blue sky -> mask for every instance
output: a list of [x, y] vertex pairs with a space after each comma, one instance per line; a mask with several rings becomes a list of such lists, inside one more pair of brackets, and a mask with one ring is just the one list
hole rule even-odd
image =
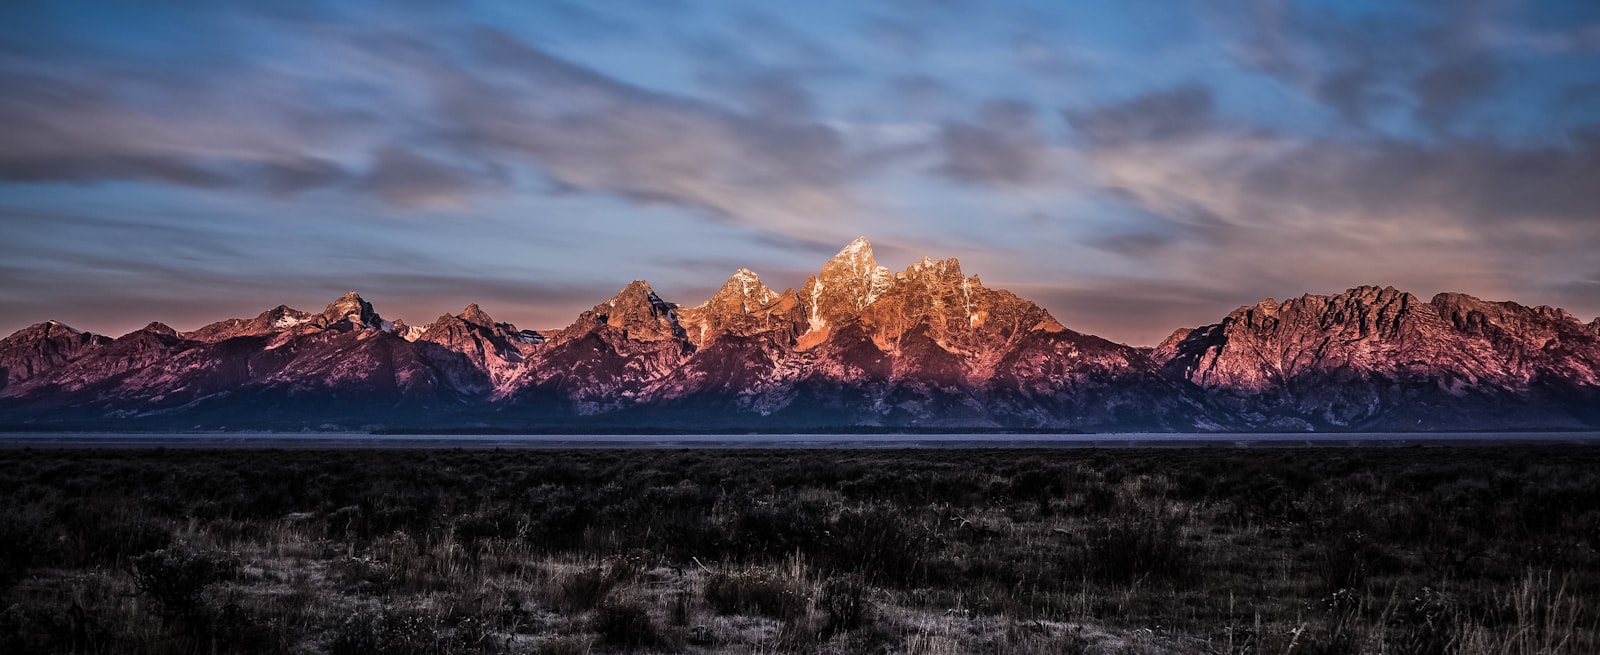
[[1600, 313], [1600, 4], [1585, 1], [1084, 3], [941, 0], [779, 3], [619, 0], [608, 2], [353, 2], [265, 8], [199, 1], [148, 3], [9, 2], [0, 12], [0, 333], [48, 318], [115, 335], [159, 319], [184, 329], [282, 304], [315, 310], [348, 288], [360, 291], [386, 316], [420, 324], [476, 301], [497, 318], [533, 328], [557, 327], [638, 277], [673, 302], [697, 305], [737, 267], [751, 267], [775, 288], [798, 287], [833, 251], [860, 234], [872, 239], [881, 263], [899, 269], [924, 255], [961, 258], [964, 270], [1041, 303], [1070, 328], [1146, 345], [1178, 327], [1212, 322], [1239, 304], [1373, 284], [1563, 306], [1586, 319]]

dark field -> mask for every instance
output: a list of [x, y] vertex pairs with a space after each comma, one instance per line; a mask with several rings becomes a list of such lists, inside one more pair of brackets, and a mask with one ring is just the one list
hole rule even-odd
[[1526, 445], [1501, 447], [1348, 449], [985, 450], [138, 450], [0, 450], [0, 652], [584, 653], [588, 652], [1003, 653], [1600, 653], [1600, 448]]

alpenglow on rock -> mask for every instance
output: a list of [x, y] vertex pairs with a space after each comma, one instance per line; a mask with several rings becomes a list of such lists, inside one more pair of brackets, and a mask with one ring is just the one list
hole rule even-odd
[[1170, 374], [1200, 385], [1214, 402], [1254, 419], [1261, 427], [1295, 429], [1420, 429], [1575, 428], [1595, 425], [1600, 409], [1600, 336], [1563, 310], [1484, 301], [1463, 294], [1443, 293], [1426, 302], [1391, 287], [1361, 287], [1330, 296], [1309, 295], [1279, 303], [1270, 299], [1235, 310], [1217, 324], [1177, 331], [1153, 351]]
[[1600, 320], [1586, 324], [1561, 310], [1442, 293], [1427, 303], [1394, 288], [1367, 287], [1241, 307], [1212, 325], [1179, 330], [1155, 349], [1139, 349], [1070, 330], [1040, 306], [967, 275], [957, 260], [924, 258], [896, 272], [879, 264], [865, 237], [849, 244], [797, 289], [774, 290], [752, 269], [736, 269], [710, 298], [689, 308], [670, 301], [639, 279], [560, 329], [530, 330], [497, 320], [475, 303], [421, 326], [387, 320], [353, 291], [314, 314], [280, 306], [252, 318], [226, 319], [186, 333], [158, 323], [112, 340], [49, 321], [0, 339], [0, 426], [12, 429], [321, 429], [587, 431], [931, 429], [1109, 431], [1546, 429], [1600, 427]]

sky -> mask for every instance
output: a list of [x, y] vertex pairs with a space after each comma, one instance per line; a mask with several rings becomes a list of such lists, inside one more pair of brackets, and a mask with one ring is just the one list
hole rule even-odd
[[1214, 323], [1240, 304], [1388, 284], [1426, 298], [1441, 290], [1568, 309], [1586, 321], [1600, 313], [1600, 3], [1508, 0], [1109, 2], [957, 0], [811, 0], [795, 3], [676, 0], [277, 3], [12, 0], [0, 5], [0, 335], [49, 318], [114, 336], [158, 320], [183, 330], [285, 304], [314, 312], [346, 290], [357, 290], [385, 316], [417, 325], [476, 302], [497, 319], [535, 330], [563, 326], [634, 279], [647, 279], [666, 300], [696, 306], [742, 266], [776, 289], [796, 287], [855, 236], [869, 237], [880, 263], [899, 271], [924, 256], [960, 258], [964, 272], [1041, 304], [1069, 328], [1136, 345], [1152, 345], [1177, 328]]

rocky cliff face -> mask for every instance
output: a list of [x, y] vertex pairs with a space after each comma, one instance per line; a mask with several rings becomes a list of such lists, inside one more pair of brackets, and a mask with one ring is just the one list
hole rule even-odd
[[317, 315], [282, 308], [270, 310], [256, 319], [227, 320], [184, 335], [158, 323], [82, 351], [50, 372], [0, 390], [0, 424], [22, 427], [91, 427], [99, 429], [213, 429], [240, 427], [296, 429], [323, 425], [351, 428], [450, 415], [470, 396], [448, 376], [451, 366], [460, 367], [459, 358], [428, 351], [378, 327], [383, 324], [368, 302], [348, 293]]
[[1036, 304], [967, 276], [956, 259], [924, 259], [896, 273], [878, 264], [868, 241], [859, 238], [822, 266], [799, 290], [774, 291], [751, 270], [738, 269], [709, 300], [687, 309], [665, 300], [644, 281], [633, 282], [562, 329], [538, 332], [495, 320], [475, 303], [421, 327], [385, 319], [357, 293], [347, 293], [316, 314], [279, 306], [255, 317], [225, 320], [184, 334], [158, 323], [113, 340], [51, 323], [37, 324], [0, 341], [0, 426], [29, 429], [300, 429], [308, 427], [419, 429], [723, 429], [982, 428], [1078, 430], [1377, 430], [1600, 427], [1600, 320], [1586, 325], [1564, 311], [1441, 294], [1427, 303], [1396, 289], [1372, 287], [1241, 307], [1216, 324], [1180, 330], [1154, 350], [1137, 349], [1067, 329]]
[[698, 306], [680, 311], [680, 322], [690, 343], [697, 349], [711, 346], [718, 340], [739, 339], [777, 331], [791, 341], [806, 329], [805, 308], [795, 291], [787, 290], [780, 294], [765, 286], [757, 274], [747, 269], [740, 269], [734, 273], [710, 299]]
[[1306, 295], [1280, 304], [1270, 299], [1235, 310], [1219, 323], [1176, 332], [1155, 349], [1154, 356], [1170, 374], [1190, 380], [1251, 423], [1269, 428], [1488, 429], [1505, 426], [1580, 427], [1591, 421], [1583, 410], [1600, 386], [1600, 341], [1592, 330], [1566, 312], [1548, 307], [1531, 308], [1508, 302], [1488, 302], [1460, 294], [1440, 294], [1428, 302], [1392, 288], [1362, 287], [1331, 296]]
[[888, 268], [877, 265], [869, 241], [862, 237], [852, 242], [826, 263], [818, 274], [809, 278], [799, 293], [800, 302], [805, 306], [807, 321], [806, 340], [800, 345], [808, 347], [824, 341], [838, 324], [859, 315], [860, 311], [873, 302], [893, 284], [893, 277]]
[[241, 336], [267, 335], [309, 323], [319, 318], [319, 315], [298, 311], [282, 304], [251, 319], [229, 319], [211, 324], [181, 336], [187, 339], [206, 342], [215, 342]]
[[439, 358], [457, 388], [475, 394], [491, 392], [502, 387], [519, 373], [526, 358], [535, 352], [534, 346], [543, 343], [543, 337], [536, 333], [519, 330], [514, 324], [495, 321], [476, 304], [470, 304], [459, 314], [442, 316], [412, 336], [407, 336], [407, 331], [395, 330], [429, 352], [433, 352], [432, 345], [461, 357], [455, 358]]
[[325, 308], [321, 315], [312, 319], [321, 327], [336, 327], [344, 324], [350, 329], [367, 329], [392, 330], [392, 324], [385, 321], [377, 314], [372, 305], [363, 299], [354, 290], [346, 293]]
[[91, 350], [111, 342], [109, 338], [73, 329], [56, 321], [49, 321], [27, 327], [0, 341], [0, 392], [8, 387], [51, 372]]
[[[1006, 292], [986, 289], [976, 277], [965, 277], [957, 260], [924, 260], [897, 274], [877, 264], [869, 243], [862, 238], [846, 246], [798, 291], [774, 292], [751, 270], [737, 270], [709, 300], [691, 309], [649, 312], [641, 302], [628, 314], [648, 331], [648, 349], [629, 352], [594, 336], [581, 363], [545, 355], [528, 370], [535, 379], [542, 369], [573, 370], [561, 379], [568, 389], [607, 390], [604, 402], [593, 396], [579, 411], [645, 411], [660, 421], [679, 421], [685, 426], [764, 424], [807, 428], [861, 426], [1099, 428], [1114, 426], [1159, 429], [1193, 425], [1204, 413], [1188, 384], [1169, 380], [1137, 350], [1066, 330], [1040, 307]], [[1021, 370], [1037, 363], [1048, 359], [1054, 367], [1043, 379], [1018, 385]], [[535, 387], [560, 395], [547, 381]], [[575, 373], [595, 383], [577, 383]]]
[[678, 318], [678, 306], [661, 299], [646, 281], [636, 280], [605, 302], [581, 314], [571, 325], [553, 334], [537, 348], [512, 380], [498, 391], [497, 400], [528, 420], [539, 420], [540, 416], [592, 416], [616, 411], [641, 402], [640, 392], [648, 384], [674, 369], [695, 350]]

